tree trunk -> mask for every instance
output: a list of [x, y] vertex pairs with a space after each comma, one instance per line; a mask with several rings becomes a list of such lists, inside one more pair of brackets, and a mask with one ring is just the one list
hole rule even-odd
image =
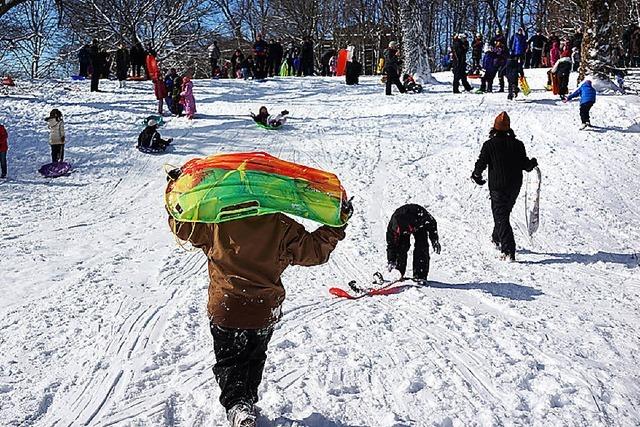
[[582, 58], [579, 76], [579, 80], [583, 80], [587, 74], [602, 80], [608, 80], [609, 73], [608, 66], [612, 65], [612, 60], [610, 12], [610, 7], [613, 0], [588, 0], [586, 3], [586, 9], [585, 32], [581, 49], [581, 54]]
[[405, 70], [408, 74], [412, 74], [416, 80], [420, 79], [424, 82], [429, 82], [431, 79], [431, 70], [429, 62], [428, 39], [428, 28], [430, 20], [429, 11], [429, 3], [421, 0], [400, 0], [400, 12], [405, 63]]

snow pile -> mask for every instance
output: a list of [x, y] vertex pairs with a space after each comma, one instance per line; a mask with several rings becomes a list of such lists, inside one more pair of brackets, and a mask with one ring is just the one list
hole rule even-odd
[[[165, 180], [162, 166], [221, 151], [263, 150], [285, 159], [336, 172], [353, 199], [356, 210], [345, 239], [327, 265], [316, 268], [291, 268], [283, 279], [288, 292], [283, 318], [272, 339], [260, 398], [262, 426], [300, 425], [309, 426], [634, 425], [639, 423], [640, 280], [637, 254], [640, 250], [640, 135], [640, 102], [636, 96], [601, 96], [592, 111], [593, 130], [579, 133], [578, 103], [563, 104], [542, 89], [546, 75], [541, 70], [531, 76], [532, 96], [510, 103], [503, 94], [453, 96], [447, 84], [429, 86], [423, 94], [386, 97], [378, 78], [364, 78], [356, 88], [330, 78], [280, 79], [265, 82], [195, 81], [199, 112], [197, 120], [169, 118], [161, 134], [175, 138], [173, 150], [164, 156], [144, 155], [133, 148], [143, 118], [154, 111], [155, 100], [149, 83], [136, 83], [117, 93], [113, 82], [102, 85], [110, 92], [91, 94], [83, 84], [38, 85], [38, 97], [24, 93], [0, 99], [0, 118], [10, 133], [9, 180], [0, 184], [0, 265], [0, 417], [6, 425], [159, 425], [218, 426], [226, 423], [211, 369], [214, 361], [205, 311], [207, 280], [204, 255], [179, 248], [168, 229], [162, 198]], [[512, 217], [518, 247], [518, 264], [499, 262], [490, 242], [492, 224], [487, 189], [474, 186], [468, 177], [496, 113], [507, 109], [516, 133], [539, 161], [543, 176], [541, 226], [532, 242], [527, 238], [522, 195]], [[432, 258], [430, 287], [408, 287], [401, 293], [352, 301], [334, 299], [326, 290], [354, 279], [363, 284], [385, 264], [384, 228], [393, 210], [408, 201], [425, 205], [438, 221], [443, 251]], [[53, 107], [63, 110], [68, 141], [65, 158], [76, 168], [70, 176], [47, 181], [35, 171], [50, 158], [43, 119]], [[247, 114], [262, 105], [292, 112], [286, 127], [277, 133], [258, 129]]]

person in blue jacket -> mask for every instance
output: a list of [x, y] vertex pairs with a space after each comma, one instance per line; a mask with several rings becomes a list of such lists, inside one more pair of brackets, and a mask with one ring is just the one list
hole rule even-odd
[[571, 94], [562, 101], [566, 103], [574, 98], [580, 97], [580, 115], [583, 126], [582, 129], [592, 126], [590, 122], [590, 111], [596, 101], [596, 92], [592, 85], [592, 81], [590, 79], [586, 78], [582, 84]]
[[493, 48], [487, 45], [482, 62], [482, 67], [485, 71], [481, 79], [481, 86], [479, 90], [481, 92], [493, 92], [493, 82], [495, 77], [498, 70], [497, 62], [498, 62], [497, 56]]
[[517, 32], [511, 39], [510, 48], [510, 54], [515, 55], [520, 63], [524, 65], [524, 61], [527, 48], [527, 37], [524, 28], [520, 27]]

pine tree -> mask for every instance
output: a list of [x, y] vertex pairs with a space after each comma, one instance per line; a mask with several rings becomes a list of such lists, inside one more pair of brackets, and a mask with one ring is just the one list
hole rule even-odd
[[430, 2], [418, 0], [400, 0], [399, 5], [402, 30], [404, 55], [405, 61], [405, 72], [413, 75], [416, 80], [421, 80], [426, 83], [431, 80], [431, 70], [429, 62], [428, 35], [428, 27], [431, 20]]

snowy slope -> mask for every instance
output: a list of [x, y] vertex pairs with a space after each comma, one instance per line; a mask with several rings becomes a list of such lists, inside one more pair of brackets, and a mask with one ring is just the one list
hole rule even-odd
[[[87, 84], [23, 84], [24, 91], [0, 99], [0, 120], [10, 132], [10, 180], [0, 184], [0, 418], [2, 425], [123, 425], [220, 426], [226, 424], [211, 369], [214, 359], [205, 310], [207, 281], [205, 257], [177, 245], [167, 226], [162, 197], [164, 185], [163, 163], [179, 165], [188, 159], [221, 151], [263, 150], [286, 159], [337, 172], [357, 207], [347, 235], [326, 266], [289, 269], [283, 279], [288, 292], [283, 318], [271, 342], [259, 404], [262, 426], [343, 427], [347, 426], [640, 425], [640, 279], [637, 254], [640, 250], [640, 102], [637, 96], [601, 96], [592, 113], [595, 130], [579, 133], [578, 103], [562, 104], [542, 89], [542, 72], [531, 77], [533, 95], [511, 103], [504, 94], [454, 96], [446, 84], [430, 86], [422, 95], [385, 97], [377, 78], [364, 78], [360, 87], [346, 87], [336, 78], [277, 79], [269, 82], [195, 81], [199, 112], [197, 120], [169, 118], [162, 135], [176, 138], [173, 152], [163, 156], [143, 155], [133, 148], [142, 117], [153, 112], [155, 102], [149, 83], [138, 83], [119, 93], [114, 83], [105, 83], [106, 94], [90, 94]], [[512, 217], [518, 245], [518, 264], [500, 263], [489, 239], [492, 223], [487, 189], [474, 186], [468, 178], [495, 114], [507, 109], [515, 130], [543, 171], [542, 225], [532, 242], [526, 237], [522, 195]], [[430, 287], [409, 287], [396, 295], [349, 301], [330, 297], [327, 288], [355, 279], [363, 283], [385, 265], [384, 230], [393, 209], [409, 201], [425, 205], [438, 221], [443, 251], [432, 258]], [[76, 166], [72, 175], [54, 180], [43, 179], [35, 170], [50, 158], [43, 118], [53, 106], [64, 111], [68, 136], [66, 158]], [[276, 133], [257, 128], [247, 116], [264, 104], [276, 111], [286, 108], [292, 113], [287, 127]]]

